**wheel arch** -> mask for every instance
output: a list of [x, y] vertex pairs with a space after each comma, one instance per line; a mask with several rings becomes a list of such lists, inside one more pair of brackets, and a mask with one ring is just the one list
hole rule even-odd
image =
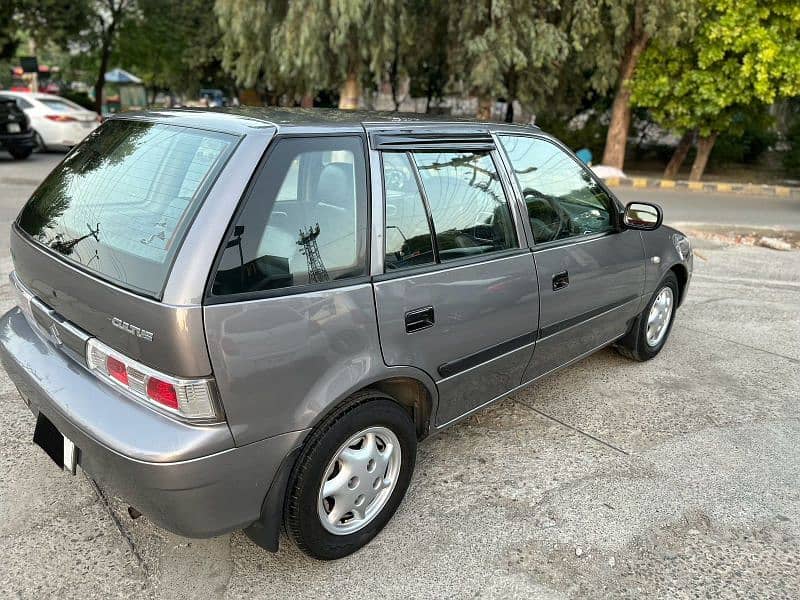
[[684, 264], [676, 263], [671, 266], [669, 270], [675, 274], [678, 282], [678, 292], [679, 298], [677, 304], [678, 307], [682, 304], [685, 297], [686, 289], [688, 284], [689, 276], [688, 270]]
[[279, 539], [290, 475], [311, 432], [322, 423], [326, 421], [328, 416], [340, 409], [355, 394], [369, 390], [375, 390], [389, 396], [407, 411], [415, 425], [418, 440], [424, 439], [430, 432], [432, 420], [438, 398], [434, 382], [425, 374], [412, 368], [397, 367], [390, 370], [381, 377], [368, 382], [329, 403], [314, 421], [299, 444], [285, 456], [277, 473], [270, 486], [262, 505], [260, 518], [243, 531], [254, 542], [268, 551], [275, 552], [279, 549]]

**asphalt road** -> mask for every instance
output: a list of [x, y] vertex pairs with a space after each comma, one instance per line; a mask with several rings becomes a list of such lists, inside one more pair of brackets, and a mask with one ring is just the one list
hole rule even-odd
[[[631, 363], [607, 349], [512, 396], [422, 444], [411, 488], [393, 521], [373, 543], [351, 557], [328, 564], [306, 558], [284, 538], [279, 554], [264, 553], [239, 532], [209, 540], [188, 540], [157, 529], [144, 517], [131, 521], [123, 501], [97, 494], [85, 476], [65, 476], [31, 443], [34, 421], [5, 375], [0, 372], [0, 596], [30, 598], [586, 598], [800, 597], [800, 418], [800, 253], [724, 245], [698, 240], [704, 260], [697, 260], [694, 280], [664, 351], [650, 363]], [[739, 226], [755, 214], [744, 201], [694, 194], [662, 200], [669, 221], [701, 222], [713, 204]], [[3, 183], [15, 165], [0, 162], [0, 268], [8, 272], [7, 226], [33, 185]], [[759, 226], [782, 223], [799, 209], [788, 200], [758, 198]], [[6, 278], [0, 280], [0, 311], [12, 306]]]

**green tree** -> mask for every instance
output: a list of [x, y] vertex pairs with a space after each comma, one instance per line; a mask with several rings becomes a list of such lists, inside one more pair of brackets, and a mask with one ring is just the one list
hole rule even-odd
[[623, 168], [631, 117], [630, 85], [641, 56], [651, 43], [676, 44], [692, 30], [696, 22], [696, 0], [566, 0], [563, 21], [567, 25], [573, 52], [571, 59], [577, 67], [589, 73], [588, 86], [602, 94], [613, 87], [614, 97], [602, 164]]
[[18, 0], [6, 0], [0, 4], [0, 60], [6, 60], [12, 58], [15, 54], [19, 41], [18, 32], [17, 30], [18, 26], [15, 20], [19, 6]]
[[94, 86], [96, 111], [100, 112], [102, 105], [102, 93], [105, 83], [105, 75], [119, 31], [125, 19], [136, 11], [136, 0], [72, 0], [65, 2], [58, 0], [25, 0], [20, 5], [18, 16], [21, 27], [26, 30], [39, 45], [47, 42], [85, 54], [90, 54], [96, 70], [96, 78]]
[[[690, 177], [693, 181], [701, 178], [719, 132], [741, 133], [743, 122], [738, 115], [756, 110], [760, 103], [771, 103], [779, 98], [800, 95], [800, 6], [793, 0], [702, 0], [703, 18], [691, 42], [681, 46], [672, 46], [661, 43], [654, 46], [644, 55], [633, 84], [633, 100], [636, 105], [648, 108], [656, 121], [665, 127], [683, 133], [684, 139], [694, 131], [697, 135], [697, 152]], [[669, 174], [674, 175], [688, 150], [685, 143], [678, 146], [676, 159], [671, 161]]]
[[386, 49], [391, 47], [392, 42], [377, 38], [391, 32], [385, 16], [394, 14], [393, 3], [401, 0], [297, 0], [271, 0], [247, 3], [236, 0], [216, 0], [215, 8], [225, 35], [223, 41], [222, 62], [239, 84], [250, 87], [261, 81], [270, 88], [294, 95], [311, 96], [318, 90], [336, 87], [340, 88], [340, 108], [356, 108], [363, 80], [375, 79], [375, 73], [384, 66]]
[[164, 2], [160, 0], [137, 0], [138, 10], [123, 22], [115, 49], [112, 55], [114, 62], [132, 71], [142, 78], [149, 91], [149, 103], [153, 102], [158, 91], [165, 90], [196, 93], [202, 83], [208, 79], [215, 81], [225, 78], [221, 71], [218, 55], [220, 51], [222, 34], [215, 13], [207, 9], [207, 2], [203, 0], [184, 0], [180, 2]]
[[480, 0], [466, 3], [447, 3], [450, 14], [449, 34], [453, 41], [450, 51], [450, 69], [462, 79], [479, 99], [479, 118], [489, 118], [492, 99], [500, 96], [505, 97], [508, 104], [507, 121], [513, 120], [513, 99], [530, 100], [556, 81], [559, 66], [565, 61], [569, 50], [567, 35], [547, 18], [552, 2], [523, 0]]

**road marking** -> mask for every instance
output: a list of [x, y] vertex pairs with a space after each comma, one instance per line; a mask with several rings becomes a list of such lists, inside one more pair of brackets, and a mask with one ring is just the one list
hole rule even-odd
[[715, 334], [689, 327], [685, 325], [681, 325], [681, 329], [694, 332], [704, 336], [711, 337], [736, 345], [784, 359], [796, 364], [800, 364], [800, 358], [793, 357], [750, 345]]
[[532, 406], [521, 400], [515, 399], [516, 402], [546, 418], [547, 418], [567, 428], [576, 432], [626, 456], [630, 456], [630, 453], [618, 447], [595, 436], [569, 424]]
[[720, 276], [709, 275], [701, 273], [694, 273], [693, 280], [706, 280], [710, 282], [725, 283], [744, 285], [751, 285], [755, 287], [768, 287], [778, 289], [783, 289], [791, 291], [800, 291], [800, 282], [792, 282], [788, 281], [738, 277]]

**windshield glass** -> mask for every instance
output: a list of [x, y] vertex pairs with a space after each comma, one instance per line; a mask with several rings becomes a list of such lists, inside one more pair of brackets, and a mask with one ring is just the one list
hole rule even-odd
[[18, 226], [36, 241], [71, 261], [127, 288], [159, 298], [178, 246], [203, 197], [238, 140], [234, 136], [189, 128], [119, 119], [107, 122], [69, 155], [38, 188], [20, 214]]
[[40, 98], [39, 101], [50, 109], [56, 112], [68, 112], [85, 110], [83, 108], [75, 104], [70, 103], [64, 100], [45, 98]]

